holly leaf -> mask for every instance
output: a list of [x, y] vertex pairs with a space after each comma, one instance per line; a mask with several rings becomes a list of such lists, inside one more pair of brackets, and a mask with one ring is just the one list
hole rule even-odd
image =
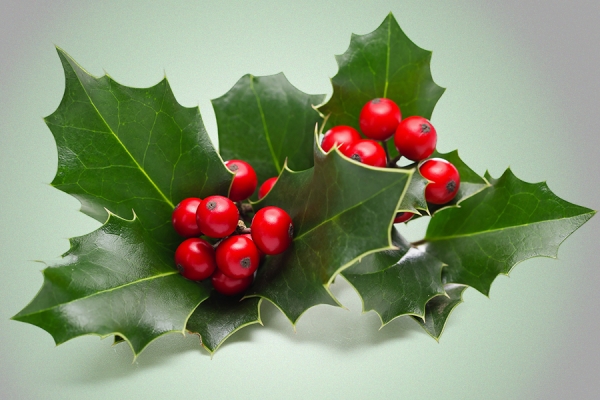
[[492, 186], [462, 202], [460, 208], [448, 208], [434, 215], [429, 224], [425, 238], [427, 252], [447, 264], [444, 270], [445, 282], [472, 286], [487, 296], [493, 281], [499, 274], [508, 274], [515, 264], [532, 257], [543, 256], [555, 258], [560, 244], [571, 234], [594, 215], [595, 211], [566, 202], [551, 192], [546, 183], [529, 183], [519, 180], [509, 169], [498, 179], [492, 179], [489, 175], [485, 176]]
[[433, 298], [427, 303], [425, 313], [425, 318], [413, 317], [416, 322], [432, 337], [438, 341], [443, 332], [448, 318], [456, 306], [463, 302], [462, 295], [467, 286], [455, 284], [446, 284], [444, 286], [445, 296], [437, 296]]
[[177, 104], [166, 78], [151, 88], [138, 89], [120, 85], [107, 75], [97, 78], [89, 74], [61, 49], [57, 49], [65, 74], [66, 86], [64, 96], [57, 110], [45, 119], [56, 140], [59, 160], [57, 173], [52, 183], [53, 186], [77, 198], [82, 203], [81, 211], [101, 222], [107, 220], [107, 209], [124, 218], [132, 218], [133, 208], [154, 241], [173, 250], [181, 239], [172, 228], [170, 220], [174, 205], [186, 197], [203, 197], [215, 194], [227, 195], [233, 175], [225, 166], [212, 145], [203, 125], [198, 108], [187, 108]]
[[136, 356], [153, 340], [165, 334], [174, 332], [185, 333], [186, 322], [198, 304], [208, 297], [209, 292], [204, 287], [183, 278], [173, 266], [172, 253], [155, 243], [152, 236], [136, 216], [129, 221], [109, 213], [108, 221], [97, 230], [86, 235], [70, 239], [71, 249], [62, 256], [61, 261], [45, 269], [43, 286], [32, 302], [12, 318], [38, 326], [51, 334], [57, 344], [85, 334], [94, 334], [103, 337], [114, 335], [128, 342]]
[[260, 317], [260, 298], [250, 298], [242, 300], [238, 297], [224, 296], [214, 291], [208, 299], [200, 304], [188, 321], [187, 326], [187, 330], [200, 336], [203, 347], [212, 355], [227, 338], [237, 331], [247, 326], [258, 323], [262, 325]]
[[[401, 110], [403, 118], [410, 116], [417, 115], [430, 119], [435, 105], [445, 90], [433, 81], [430, 68], [431, 52], [418, 47], [404, 34], [391, 12], [379, 27], [373, 32], [363, 35], [352, 35], [350, 45], [345, 53], [335, 57], [339, 67], [338, 73], [332, 78], [333, 94], [327, 103], [318, 108], [323, 114], [329, 115], [328, 126], [347, 125], [358, 128], [359, 115], [364, 104], [375, 98], [388, 98], [396, 102]], [[392, 155], [398, 154], [392, 141], [388, 141], [388, 149]]]
[[310, 95], [296, 89], [282, 73], [276, 75], [257, 77], [249, 74], [244, 76], [222, 97], [212, 100], [218, 126], [219, 144], [220, 152], [224, 159], [242, 159], [252, 165], [261, 183], [280, 174], [287, 159], [287, 166], [298, 171], [310, 168], [313, 164], [313, 133], [315, 126], [320, 120], [320, 114], [311, 107], [322, 102], [325, 95]]
[[343, 271], [342, 276], [355, 288], [362, 300], [364, 313], [373, 309], [379, 316], [383, 325], [402, 315], [411, 315], [424, 319], [426, 314], [426, 305], [432, 298], [445, 294], [441, 278], [443, 263], [432, 256], [412, 246], [394, 229], [392, 233], [392, 241], [395, 249], [379, 252], [365, 256], [355, 264]]
[[254, 206], [257, 210], [267, 206], [276, 206], [282, 208], [292, 217], [295, 234], [290, 248], [284, 253], [268, 257], [257, 273], [254, 284], [249, 290], [247, 297], [259, 296], [270, 301], [284, 313], [293, 324], [309, 308], [318, 304], [339, 305], [329, 291], [329, 286], [336, 275], [359, 258], [375, 252], [394, 248], [390, 236], [394, 215], [412, 172], [395, 169], [385, 169], [369, 167], [343, 157], [336, 150], [326, 154], [315, 144], [314, 157], [314, 168], [299, 172], [294, 172], [285, 167], [272, 191]]

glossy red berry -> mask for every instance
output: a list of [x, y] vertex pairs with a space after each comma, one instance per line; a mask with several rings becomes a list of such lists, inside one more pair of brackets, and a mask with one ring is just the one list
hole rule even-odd
[[376, 141], [368, 139], [363, 139], [356, 143], [343, 153], [354, 160], [365, 164], [377, 167], [385, 167], [387, 164], [387, 160], [385, 151], [381, 145]]
[[240, 279], [253, 275], [260, 263], [260, 257], [257, 249], [252, 239], [242, 235], [234, 235], [222, 241], [216, 248], [216, 257], [217, 267], [226, 275], [232, 278]]
[[401, 223], [409, 221], [414, 215], [414, 213], [408, 212], [400, 212], [396, 214], [394, 221], [394, 223]]
[[202, 280], [206, 279], [212, 275], [216, 268], [215, 252], [212, 246], [205, 240], [197, 238], [189, 238], [182, 242], [177, 248], [175, 254], [175, 263], [181, 275], [190, 280]]
[[201, 200], [200, 198], [187, 198], [178, 203], [172, 214], [172, 223], [175, 230], [178, 234], [184, 237], [192, 237], [201, 235], [201, 231], [197, 223], [196, 216], [196, 212]]
[[221, 271], [218, 268], [212, 276], [211, 282], [216, 291], [222, 294], [227, 295], [235, 295], [240, 293], [247, 289], [251, 285], [253, 281], [253, 277], [252, 275], [248, 277], [239, 279], [231, 278], [226, 275]]
[[411, 116], [401, 121], [394, 135], [394, 143], [396, 148], [401, 155], [413, 161], [420, 161], [426, 159], [434, 152], [437, 141], [437, 134], [435, 129], [427, 119], [419, 116]]
[[268, 179], [260, 186], [258, 194], [258, 198], [261, 199], [269, 192], [276, 182], [278, 178], [279, 177], [273, 177]]
[[244, 161], [240, 160], [230, 160], [225, 162], [225, 165], [235, 174], [229, 194], [229, 198], [233, 201], [240, 201], [249, 198], [254, 192], [257, 186], [257, 176], [251, 165]]
[[460, 178], [459, 173], [455, 166], [446, 160], [438, 158], [434, 158], [426, 161], [420, 165], [419, 170], [422, 176], [431, 181], [427, 185], [425, 191], [425, 200], [434, 204], [444, 204], [452, 200], [456, 195], [459, 189], [460, 183]]
[[[264, 259], [265, 255], [259, 248], [255, 245], [256, 248], [260, 258], [262, 260]], [[252, 237], [250, 233], [246, 233], [239, 236], [242, 236], [246, 237], [249, 239], [253, 241]]]
[[341, 125], [339, 126], [335, 126], [328, 130], [324, 135], [321, 145], [322, 149], [327, 153], [335, 144], [339, 144], [339, 148], [342, 152], [355, 143], [361, 140], [362, 138], [358, 131], [350, 126]]
[[282, 209], [274, 206], [271, 206], [260, 209], [254, 216], [251, 226], [251, 233], [253, 241], [260, 251], [268, 255], [275, 255], [283, 252], [288, 248], [292, 241], [293, 235], [293, 227], [291, 217]]
[[196, 215], [198, 225], [202, 232], [209, 237], [218, 238], [226, 237], [235, 231], [239, 218], [239, 212], [235, 204], [229, 199], [222, 196], [216, 195], [205, 198], [198, 207]]
[[359, 125], [361, 130], [368, 138], [380, 141], [385, 141], [393, 136], [401, 120], [401, 111], [397, 104], [391, 100], [386, 98], [376, 98], [366, 103], [361, 110], [359, 117]]

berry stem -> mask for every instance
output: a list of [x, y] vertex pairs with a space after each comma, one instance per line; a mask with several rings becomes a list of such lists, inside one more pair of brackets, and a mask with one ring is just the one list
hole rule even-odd
[[388, 166], [391, 162], [389, 152], [387, 146], [386, 141], [380, 141], [381, 144], [385, 152], [387, 164]]
[[391, 160], [389, 160], [387, 166], [390, 168], [397, 168], [397, 162], [401, 159], [402, 155], [399, 154], [399, 155], [395, 157]]
[[414, 247], [417, 247], [424, 244], [428, 243], [429, 242], [425, 239], [421, 239], [421, 240], [413, 242], [410, 244]]

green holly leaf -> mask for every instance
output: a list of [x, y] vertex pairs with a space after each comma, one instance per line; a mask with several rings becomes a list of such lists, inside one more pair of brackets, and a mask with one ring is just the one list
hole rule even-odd
[[203, 197], [214, 194], [227, 195], [233, 174], [225, 166], [212, 145], [203, 125], [198, 108], [187, 108], [177, 104], [166, 78], [151, 88], [138, 89], [120, 85], [107, 75], [97, 78], [89, 74], [62, 50], [57, 50], [65, 72], [66, 88], [60, 105], [56, 111], [45, 119], [56, 140], [59, 160], [57, 173], [51, 185], [81, 200], [81, 211], [101, 222], [106, 220], [108, 210], [124, 218], [131, 218], [133, 209], [155, 241], [171, 249], [181, 240], [172, 228], [170, 220], [174, 205], [186, 197]]
[[445, 294], [441, 278], [443, 263], [426, 253], [412, 246], [394, 229], [392, 233], [392, 241], [396, 249], [379, 252], [365, 256], [355, 264], [343, 271], [342, 276], [356, 289], [362, 300], [364, 312], [373, 310], [379, 315], [383, 325], [402, 315], [411, 315], [422, 318], [426, 316], [426, 305], [432, 298]]
[[[329, 101], [319, 108], [322, 113], [329, 116], [328, 126], [347, 125], [358, 128], [359, 115], [364, 104], [375, 98], [388, 98], [396, 102], [401, 110], [403, 118], [410, 116], [417, 115], [430, 119], [435, 105], [445, 90], [433, 81], [430, 68], [431, 52], [418, 47], [406, 36], [391, 13], [374, 32], [363, 35], [353, 35], [348, 50], [336, 58], [339, 68], [338, 73], [332, 78], [333, 94]], [[392, 155], [398, 154], [392, 141], [388, 141], [388, 149]]]
[[410, 169], [412, 174], [407, 190], [398, 208], [397, 212], [411, 212], [418, 215], [421, 211], [425, 214], [429, 214], [428, 205], [425, 199], [425, 190], [428, 180], [423, 177], [418, 170], [419, 169], [415, 167]]
[[281, 74], [261, 77], [246, 74], [222, 97], [212, 100], [218, 125], [219, 143], [220, 152], [224, 159], [241, 159], [251, 164], [257, 174], [260, 183], [280, 174], [287, 159], [287, 166], [296, 171], [308, 169], [313, 165], [313, 146], [315, 125], [320, 121], [320, 114], [311, 107], [322, 102], [325, 95], [309, 95], [297, 89]]
[[187, 330], [200, 336], [203, 347], [212, 354], [218, 349], [221, 344], [235, 332], [247, 326], [258, 323], [262, 325], [260, 317], [260, 298], [250, 298], [241, 300], [239, 296], [235, 297], [221, 295], [217, 292], [213, 291], [208, 299], [200, 304], [188, 321], [187, 326]]
[[427, 303], [425, 313], [425, 318], [413, 317], [429, 335], [438, 341], [443, 332], [448, 318], [456, 306], [463, 302], [462, 295], [467, 286], [455, 284], [444, 284], [445, 296], [437, 296], [433, 298]]
[[476, 194], [490, 186], [486, 179], [480, 176], [469, 167], [459, 156], [457, 150], [447, 153], [440, 153], [436, 151], [432, 154], [430, 158], [442, 158], [452, 163], [458, 169], [461, 180], [459, 190], [453, 200], [443, 205], [428, 204], [425, 200], [425, 189], [428, 182], [419, 172], [417, 167], [413, 168], [415, 171], [411, 179], [407, 192], [402, 201], [399, 207], [399, 212], [408, 212], [429, 214], [433, 214], [444, 208], [454, 207], [466, 199]]
[[200, 302], [207, 298], [209, 293], [204, 287], [183, 278], [174, 267], [172, 253], [155, 243], [152, 236], [137, 217], [132, 220], [126, 220], [111, 214], [106, 223], [97, 230], [86, 235], [70, 239], [71, 248], [57, 264], [45, 269], [43, 286], [32, 302], [12, 318], [35, 325], [49, 332], [57, 344], [85, 334], [94, 334], [102, 337], [116, 335], [128, 342], [136, 356], [153, 340], [165, 334], [175, 332], [184, 333], [187, 320]]
[[445, 282], [471, 286], [487, 296], [494, 279], [500, 274], [508, 274], [514, 265], [529, 258], [537, 256], [556, 257], [559, 245], [571, 234], [594, 215], [595, 211], [566, 202], [553, 194], [545, 183], [532, 184], [519, 180], [509, 169], [497, 180], [485, 175], [492, 186], [462, 202], [460, 208], [448, 208], [434, 215], [429, 224], [425, 239], [427, 252], [447, 264], [444, 270]]
[[339, 305], [329, 291], [329, 285], [337, 274], [360, 258], [374, 252], [393, 248], [390, 235], [394, 215], [412, 172], [395, 169], [383, 169], [366, 166], [343, 157], [336, 150], [325, 154], [315, 145], [314, 168], [300, 172], [294, 172], [285, 168], [271, 192], [255, 205], [256, 210], [268, 206], [276, 206], [286, 210], [292, 218], [294, 226], [294, 239], [289, 249], [282, 254], [268, 257], [259, 269], [254, 283], [247, 296], [259, 296], [272, 302], [295, 324], [299, 317], [309, 308], [318, 304]]

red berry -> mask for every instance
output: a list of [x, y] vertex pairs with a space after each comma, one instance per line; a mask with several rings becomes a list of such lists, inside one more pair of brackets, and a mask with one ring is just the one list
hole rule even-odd
[[218, 238], [226, 237], [235, 231], [239, 218], [239, 212], [235, 204], [229, 199], [222, 196], [216, 195], [205, 198], [199, 205], [196, 215], [198, 225], [203, 233], [209, 237]]
[[252, 239], [242, 235], [235, 235], [224, 240], [216, 247], [216, 257], [217, 267], [226, 275], [232, 278], [241, 279], [253, 275], [260, 263], [260, 256], [256, 247]]
[[201, 200], [200, 198], [187, 198], [178, 203], [172, 214], [172, 223], [175, 230], [178, 234], [184, 237], [192, 237], [201, 235], [201, 231], [197, 223], [196, 216], [196, 212]]
[[261, 199], [269, 192], [276, 182], [278, 178], [279, 177], [273, 177], [268, 179], [260, 186], [258, 194], [258, 198]]
[[427, 119], [419, 116], [411, 116], [401, 121], [394, 136], [394, 143], [396, 148], [401, 155], [413, 161], [420, 161], [429, 157], [435, 149], [437, 141], [437, 135], [435, 129]]
[[202, 280], [210, 277], [216, 268], [215, 253], [213, 247], [205, 240], [197, 238], [189, 238], [182, 242], [177, 248], [175, 254], [175, 263], [181, 275], [190, 280]]
[[275, 255], [283, 252], [288, 248], [292, 241], [293, 235], [293, 227], [291, 217], [283, 210], [277, 207], [270, 206], [262, 209], [257, 212], [254, 217], [251, 226], [251, 233], [253, 241], [260, 251], [268, 255]]
[[414, 213], [408, 212], [399, 212], [401, 213], [397, 213], [394, 220], [394, 223], [400, 223], [409, 221], [414, 215]]
[[322, 149], [327, 152], [336, 144], [338, 144], [340, 151], [344, 152], [343, 151], [355, 143], [362, 139], [361, 135], [359, 134], [357, 130], [349, 126], [342, 125], [338, 126], [335, 126], [328, 130], [324, 135], [321, 145]]
[[[255, 244], [255, 246], [259, 255], [261, 261], [264, 259], [265, 255]], [[248, 238], [253, 241], [252, 237], [250, 233], [245, 233], [247, 234], [242, 234], [239, 236], [243, 236]]]
[[387, 160], [385, 151], [379, 143], [373, 140], [368, 139], [364, 139], [356, 143], [343, 153], [354, 160], [365, 164], [377, 167], [385, 167], [387, 164]]
[[251, 165], [244, 161], [240, 160], [230, 160], [225, 162], [225, 165], [235, 174], [229, 194], [229, 198], [233, 201], [240, 201], [249, 198], [255, 191], [257, 184], [257, 175]]
[[359, 116], [359, 123], [361, 131], [369, 138], [380, 141], [385, 141], [394, 135], [397, 127], [401, 120], [401, 112], [396, 103], [389, 99], [385, 98], [376, 98], [366, 103]]
[[233, 295], [238, 294], [242, 292], [248, 288], [252, 283], [253, 279], [252, 275], [245, 278], [237, 279], [228, 277], [228, 276], [218, 269], [217, 269], [213, 275], [212, 274], [211, 282], [216, 291], [222, 294], [227, 295]]
[[455, 166], [446, 160], [438, 158], [433, 158], [424, 162], [419, 168], [420, 174], [431, 182], [427, 184], [425, 191], [425, 200], [434, 204], [445, 204], [454, 198], [459, 190], [460, 182], [460, 178], [459, 173]]

